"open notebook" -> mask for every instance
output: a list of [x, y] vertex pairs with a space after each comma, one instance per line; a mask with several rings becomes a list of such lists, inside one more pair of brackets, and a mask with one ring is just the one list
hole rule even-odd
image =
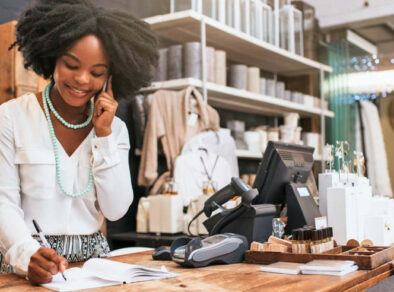
[[135, 282], [152, 280], [175, 277], [179, 274], [169, 273], [163, 266], [162, 270], [154, 269], [141, 266], [123, 263], [105, 259], [94, 258], [96, 259], [88, 259], [81, 268], [73, 268], [67, 269], [64, 273], [67, 279], [67, 282], [63, 279], [60, 273], [54, 275], [51, 283], [42, 284], [42, 286], [55, 291], [71, 291], [84, 289], [117, 285]]

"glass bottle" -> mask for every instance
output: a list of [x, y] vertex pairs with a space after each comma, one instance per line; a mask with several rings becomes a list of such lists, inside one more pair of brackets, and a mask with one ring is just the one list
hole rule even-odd
[[299, 253], [299, 229], [296, 229], [292, 230], [292, 241], [291, 239], [292, 245], [292, 253]]
[[263, 2], [261, 2], [261, 31], [261, 37], [260, 39], [266, 42], [268, 42], [272, 44], [274, 43], [274, 34], [272, 33], [273, 29], [272, 27], [273, 25], [273, 12], [271, 6], [267, 5], [264, 0]]
[[227, 10], [226, 17], [226, 24], [231, 27], [235, 28], [237, 30], [241, 30], [241, 23], [240, 16], [241, 18], [240, 7], [240, 0], [228, 0], [227, 3], [226, 12]]
[[249, 34], [254, 37], [261, 39], [262, 39], [262, 34], [261, 30], [263, 25], [262, 20], [262, 15], [261, 4], [262, 4], [260, 0], [250, 0], [249, 11]]
[[170, 5], [170, 11], [171, 13], [179, 11], [189, 10], [193, 10], [199, 13], [202, 13], [202, 0], [171, 0]]
[[279, 46], [284, 49], [296, 54], [303, 55], [303, 37], [302, 16], [302, 12], [297, 9], [291, 5], [285, 5], [279, 9]]
[[178, 195], [178, 188], [177, 184], [174, 179], [173, 177], [170, 177], [165, 183], [164, 185], [162, 194], [165, 195]]

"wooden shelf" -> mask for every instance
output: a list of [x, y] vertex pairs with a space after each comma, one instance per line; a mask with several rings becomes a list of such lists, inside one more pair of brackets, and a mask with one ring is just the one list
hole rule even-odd
[[164, 15], [155, 16], [144, 19], [158, 35], [176, 42], [181, 43], [201, 40], [201, 23], [205, 21], [206, 27], [206, 39], [207, 45], [227, 52], [227, 56], [230, 60], [251, 66], [257, 66], [264, 70], [288, 76], [300, 75], [312, 72], [317, 72], [321, 69], [327, 72], [334, 71], [331, 67], [301, 56], [294, 54], [258, 39], [247, 34], [236, 30], [213, 19], [191, 10], [187, 10]]
[[[273, 115], [275, 116], [282, 115], [287, 112], [297, 112], [302, 116], [320, 116], [322, 111], [318, 108], [311, 108], [301, 104], [277, 98], [254, 93], [248, 91], [220, 85], [213, 83], [207, 82], [206, 85], [208, 93], [208, 103], [214, 107], [256, 114]], [[143, 92], [147, 92], [162, 89], [175, 90], [184, 88], [188, 86], [193, 86], [201, 89], [203, 85], [202, 81], [194, 78], [185, 78], [183, 79], [179, 79], [160, 82], [154, 82], [150, 87], [140, 90]], [[334, 118], [334, 112], [326, 110], [322, 113], [327, 117]]]
[[[249, 150], [236, 150], [236, 154], [238, 158], [247, 159], [251, 159], [258, 160], [262, 159], [263, 155], [262, 153], [247, 151]], [[320, 155], [314, 155], [314, 160], [317, 161], [322, 161], [323, 159], [324, 158]]]

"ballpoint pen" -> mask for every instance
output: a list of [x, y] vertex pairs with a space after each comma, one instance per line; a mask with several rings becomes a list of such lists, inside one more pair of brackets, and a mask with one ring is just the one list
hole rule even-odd
[[[42, 242], [42, 244], [44, 247], [51, 248], [51, 247], [45, 237], [40, 227], [37, 222], [33, 219], [33, 224]], [[60, 272], [65, 281], [67, 281], [67, 280], [63, 272]]]

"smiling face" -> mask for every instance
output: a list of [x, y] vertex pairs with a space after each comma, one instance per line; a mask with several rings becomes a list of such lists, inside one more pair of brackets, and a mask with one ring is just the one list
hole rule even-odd
[[79, 107], [84, 105], [96, 94], [102, 89], [108, 74], [109, 66], [109, 59], [101, 40], [94, 35], [88, 35], [76, 41], [73, 44], [64, 54], [57, 58], [53, 76], [55, 83], [55, 88], [65, 102], [69, 105], [75, 107]]

